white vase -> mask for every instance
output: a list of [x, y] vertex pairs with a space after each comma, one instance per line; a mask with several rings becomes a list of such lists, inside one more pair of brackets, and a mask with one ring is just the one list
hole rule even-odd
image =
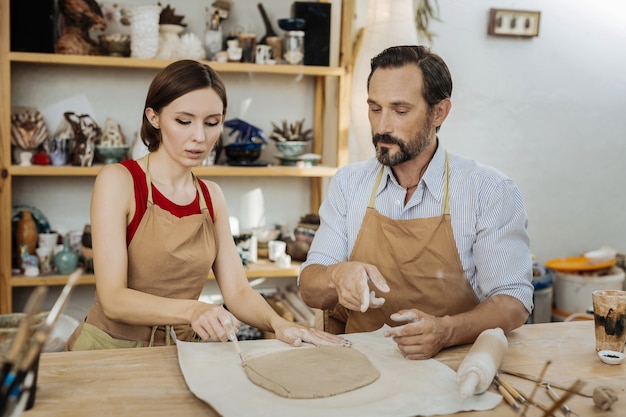
[[367, 81], [370, 71], [370, 60], [389, 46], [410, 45], [418, 44], [418, 38], [415, 23], [415, 12], [412, 0], [368, 0], [368, 18], [362, 34], [360, 46], [354, 59], [351, 94], [351, 113], [350, 132], [351, 140], [355, 146], [351, 151], [356, 152], [355, 160], [363, 160], [372, 157], [374, 153], [371, 131], [368, 118], [367, 93]]
[[156, 54], [156, 59], [171, 59], [175, 57], [180, 44], [180, 39], [179, 35], [184, 29], [184, 27], [180, 25], [168, 24], [161, 24], [159, 27], [159, 40], [158, 51]]
[[131, 57], [147, 59], [155, 58], [159, 45], [159, 19], [161, 10], [161, 6], [136, 6], [128, 9], [131, 26]]

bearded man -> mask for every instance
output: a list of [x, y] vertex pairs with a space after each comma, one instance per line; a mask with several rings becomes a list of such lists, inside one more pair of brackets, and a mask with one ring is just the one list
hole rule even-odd
[[320, 224], [300, 273], [299, 282], [302, 298], [309, 306], [325, 310], [325, 330], [338, 333], [375, 331], [386, 324], [392, 326], [384, 335], [394, 339], [403, 355], [410, 359], [429, 359], [446, 347], [473, 342], [483, 330], [500, 327], [507, 333], [525, 323], [533, 307], [532, 262], [527, 231], [528, 220], [523, 199], [516, 184], [500, 171], [448, 152], [439, 139], [438, 132], [451, 110], [452, 79], [447, 66], [441, 58], [424, 46], [397, 46], [386, 49], [372, 59], [367, 85], [368, 116], [377, 157], [340, 167], [330, 183], [327, 197], [320, 208]]

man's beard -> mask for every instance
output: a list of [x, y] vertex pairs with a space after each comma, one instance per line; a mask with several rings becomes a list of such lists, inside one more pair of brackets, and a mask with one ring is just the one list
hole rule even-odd
[[[429, 136], [429, 132], [425, 129], [420, 129], [418, 133], [410, 140], [406, 142], [387, 134], [377, 134], [373, 135], [373, 141], [376, 151], [376, 157], [381, 164], [391, 167], [395, 166], [412, 159], [416, 157], [420, 154], [431, 144], [433, 139]], [[399, 150], [393, 154], [388, 147], [378, 147], [378, 142], [383, 142], [389, 144], [394, 144], [398, 146]]]

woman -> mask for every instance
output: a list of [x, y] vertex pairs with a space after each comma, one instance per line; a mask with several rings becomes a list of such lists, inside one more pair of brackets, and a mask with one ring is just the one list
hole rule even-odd
[[[144, 109], [141, 136], [149, 151], [148, 155], [138, 160], [106, 165], [96, 178], [91, 204], [92, 241], [96, 282], [96, 300], [85, 320], [69, 339], [67, 349], [76, 350], [152, 346], [170, 344], [170, 329], [175, 330], [177, 340], [226, 340], [240, 325], [239, 320], [261, 329], [274, 332], [278, 339], [295, 346], [307, 341], [318, 345], [348, 345], [344, 339], [311, 328], [307, 328], [281, 318], [249, 284], [231, 233], [224, 195], [216, 183], [196, 178], [191, 169], [200, 165], [218, 141], [223, 125], [227, 107], [225, 86], [215, 71], [208, 66], [192, 60], [182, 60], [171, 64], [156, 75], [149, 88]], [[197, 300], [212, 268], [228, 310], [221, 306]]]

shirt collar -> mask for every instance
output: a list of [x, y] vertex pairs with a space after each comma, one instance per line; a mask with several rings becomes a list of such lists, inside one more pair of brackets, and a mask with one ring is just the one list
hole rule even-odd
[[[441, 202], [443, 197], [443, 186], [445, 171], [445, 155], [446, 151], [437, 137], [437, 148], [420, 182], [424, 182], [426, 190], [439, 202]], [[384, 165], [383, 170], [383, 178], [377, 190], [377, 195], [380, 193], [392, 182], [397, 184], [397, 181], [390, 167]], [[380, 163], [376, 164], [380, 167]]]

